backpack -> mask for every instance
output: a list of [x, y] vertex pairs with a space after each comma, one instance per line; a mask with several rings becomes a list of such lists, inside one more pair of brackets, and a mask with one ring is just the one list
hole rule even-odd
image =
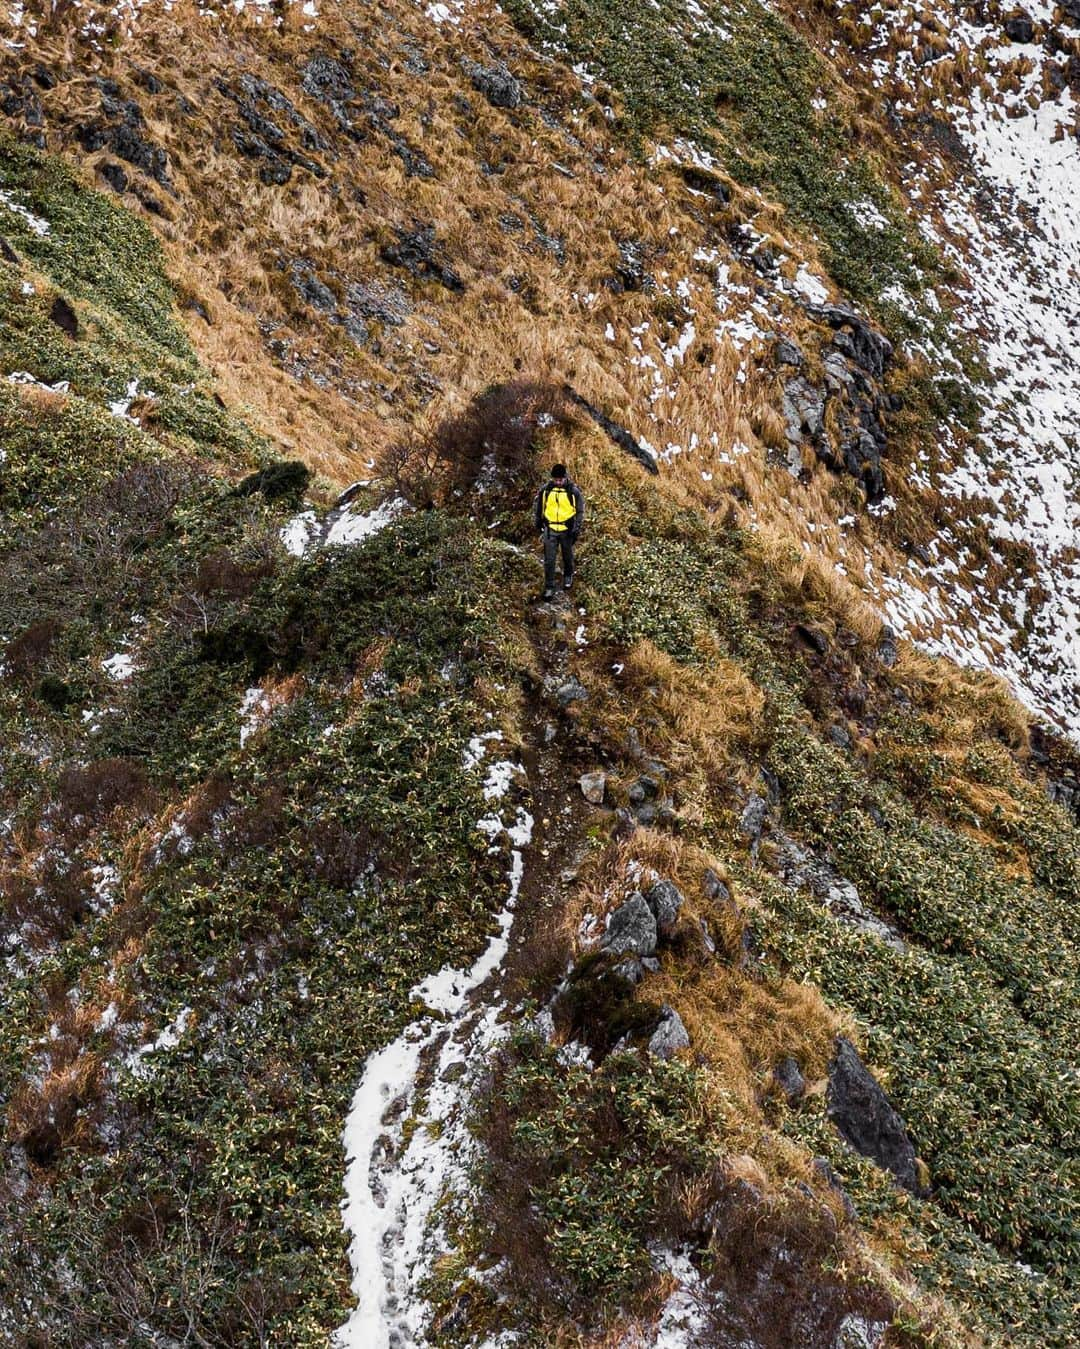
[[542, 507], [543, 517], [551, 529], [562, 532], [568, 528], [568, 523], [576, 516], [576, 506], [574, 497], [568, 486], [564, 487], [549, 485], [544, 492]]

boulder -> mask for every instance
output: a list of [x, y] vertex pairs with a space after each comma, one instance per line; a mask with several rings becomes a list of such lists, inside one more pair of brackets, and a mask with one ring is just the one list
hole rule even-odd
[[50, 320], [71, 338], [77, 338], [79, 333], [79, 327], [76, 314], [70, 303], [61, 296], [57, 295], [54, 299], [50, 311]]
[[665, 1004], [662, 1009], [662, 1019], [649, 1040], [648, 1049], [651, 1054], [663, 1060], [670, 1060], [676, 1052], [690, 1046], [690, 1039], [683, 1022], [675, 1009]]
[[901, 1186], [913, 1193], [920, 1193], [915, 1150], [903, 1121], [889, 1101], [881, 1087], [863, 1063], [853, 1044], [844, 1036], [837, 1038], [834, 1056], [829, 1065], [826, 1100], [827, 1112], [843, 1138], [858, 1152], [892, 1174]]
[[781, 338], [777, 341], [775, 352], [777, 364], [790, 366], [801, 370], [806, 362], [801, 350], [795, 342], [786, 338]]
[[782, 1060], [773, 1070], [773, 1078], [776, 1084], [782, 1092], [790, 1105], [795, 1105], [803, 1098], [806, 1088], [806, 1081], [794, 1057], [788, 1056]]
[[1031, 16], [1022, 10], [1005, 20], [1004, 30], [1007, 37], [1013, 42], [1019, 44], [1031, 44], [1035, 38], [1035, 24]]
[[579, 779], [579, 786], [586, 801], [594, 805], [599, 805], [603, 803], [606, 787], [606, 774], [601, 770], [595, 770], [581, 775]]
[[739, 828], [741, 835], [748, 841], [755, 853], [760, 840], [767, 812], [767, 803], [762, 797], [755, 793], [749, 798], [741, 816]]
[[543, 694], [546, 700], [564, 709], [570, 706], [573, 702], [586, 700], [589, 696], [587, 690], [574, 675], [564, 679], [557, 676], [546, 676], [543, 685]]
[[862, 370], [876, 378], [882, 378], [894, 351], [892, 343], [866, 320], [846, 305], [829, 304], [821, 306], [808, 305], [808, 313], [837, 330], [849, 330], [847, 342], [842, 345]]
[[657, 926], [655, 917], [643, 895], [636, 891], [610, 915], [607, 929], [601, 944], [603, 949], [615, 955], [631, 954], [639, 956], [652, 956], [657, 946]]
[[656, 920], [659, 936], [669, 937], [674, 930], [685, 898], [671, 880], [661, 879], [656, 882], [644, 892], [644, 897]]
[[467, 59], [462, 61], [462, 68], [475, 89], [485, 97], [489, 103], [496, 107], [511, 109], [520, 107], [524, 101], [524, 94], [522, 86], [505, 65], [498, 63], [491, 66], [484, 66]]
[[441, 258], [436, 242], [434, 226], [418, 224], [412, 230], [396, 229], [397, 241], [383, 246], [380, 251], [382, 260], [393, 266], [402, 268], [416, 278], [433, 280], [452, 292], [459, 293], [465, 289], [463, 281], [453, 268]]
[[702, 889], [707, 898], [717, 900], [723, 903], [730, 902], [732, 898], [730, 888], [711, 867], [707, 867], [704, 872], [702, 880]]

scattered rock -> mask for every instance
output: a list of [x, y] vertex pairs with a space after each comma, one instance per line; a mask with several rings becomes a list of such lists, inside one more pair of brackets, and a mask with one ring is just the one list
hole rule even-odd
[[801, 369], [805, 364], [805, 358], [801, 350], [795, 342], [786, 338], [780, 338], [777, 342], [775, 350], [775, 358], [778, 365], [785, 365]]
[[171, 190], [167, 152], [149, 140], [140, 108], [135, 101], [122, 99], [119, 88], [114, 81], [98, 79], [97, 83], [100, 93], [103, 118], [79, 126], [75, 132], [80, 145], [89, 154], [108, 147], [118, 157]]
[[714, 899], [724, 903], [730, 902], [732, 897], [730, 889], [712, 868], [708, 866], [703, 874], [702, 883], [702, 889], [707, 898]]
[[538, 1037], [542, 1039], [547, 1043], [551, 1043], [555, 1037], [556, 1029], [553, 1014], [549, 1009], [545, 1008], [538, 1012], [532, 1021], [532, 1028]]
[[599, 805], [603, 803], [606, 787], [606, 774], [601, 770], [595, 770], [581, 775], [579, 779], [579, 786], [586, 801], [594, 805]]
[[356, 317], [381, 323], [390, 326], [400, 326], [411, 314], [411, 305], [403, 290], [395, 284], [390, 285], [378, 280], [351, 282], [346, 287], [346, 303], [351, 313]]
[[416, 224], [412, 230], [396, 229], [397, 243], [384, 245], [380, 252], [381, 259], [393, 266], [401, 267], [414, 277], [433, 280], [453, 292], [463, 292], [464, 283], [452, 267], [437, 255], [434, 226]]
[[128, 190], [129, 182], [127, 174], [120, 164], [110, 161], [105, 161], [98, 165], [98, 171], [103, 178], [116, 193], [122, 194]]
[[475, 89], [485, 97], [489, 103], [496, 107], [507, 109], [519, 108], [525, 100], [522, 86], [504, 64], [498, 63], [491, 66], [484, 66], [465, 58], [462, 62], [462, 68]]
[[1024, 11], [1020, 11], [1005, 20], [1004, 27], [1005, 35], [1013, 42], [1019, 44], [1031, 44], [1035, 38], [1035, 23], [1031, 16]]
[[645, 976], [645, 967], [638, 958], [629, 958], [621, 961], [612, 968], [612, 973], [633, 986], [637, 986]]
[[79, 329], [78, 321], [75, 311], [69, 302], [58, 294], [54, 299], [50, 311], [50, 320], [68, 336], [74, 339], [78, 337]]
[[647, 802], [637, 806], [634, 812], [636, 818], [639, 825], [643, 827], [649, 827], [656, 823], [659, 813], [657, 808], [653, 803]]
[[670, 937], [676, 926], [684, 898], [682, 894], [672, 881], [664, 878], [656, 882], [644, 892], [644, 897], [655, 918], [659, 935], [665, 937]]
[[855, 1313], [848, 1313], [839, 1324], [831, 1349], [884, 1349], [889, 1322], [873, 1320]]
[[651, 1054], [663, 1060], [670, 1060], [675, 1053], [690, 1046], [690, 1039], [681, 1018], [675, 1009], [665, 1004], [662, 1009], [662, 1019], [649, 1040], [648, 1049]]
[[837, 1038], [834, 1056], [829, 1065], [829, 1079], [826, 1098], [827, 1112], [843, 1138], [858, 1152], [892, 1174], [899, 1184], [913, 1193], [919, 1193], [915, 1151], [903, 1122], [849, 1040], [842, 1036]]
[[846, 1217], [853, 1222], [857, 1220], [857, 1212], [853, 1203], [827, 1159], [823, 1157], [815, 1157], [811, 1164], [813, 1172], [835, 1193], [840, 1197]]
[[637, 830], [637, 821], [625, 807], [617, 807], [616, 812], [616, 822], [612, 832], [612, 837], [616, 839], [627, 838]]
[[827, 652], [829, 645], [828, 637], [818, 628], [802, 623], [795, 623], [794, 630], [797, 636], [811, 649], [822, 656]]
[[749, 842], [752, 852], [756, 855], [767, 813], [767, 802], [755, 792], [749, 798], [741, 816], [739, 828], [741, 835]]
[[645, 266], [645, 245], [638, 240], [629, 239], [618, 242], [619, 260], [614, 269], [614, 276], [609, 284], [616, 293], [648, 291], [653, 288], [654, 283]]
[[657, 944], [657, 922], [643, 895], [635, 892], [611, 914], [606, 932], [601, 944], [602, 948], [616, 955], [630, 953], [640, 956], [650, 956], [655, 952]]
[[11, 264], [18, 265], [19, 261], [19, 257], [17, 253], [3, 236], [0, 236], [0, 257], [6, 262]]
[[789, 1056], [783, 1059], [773, 1070], [773, 1079], [782, 1092], [790, 1105], [795, 1105], [803, 1098], [806, 1088], [806, 1081], [795, 1059]]

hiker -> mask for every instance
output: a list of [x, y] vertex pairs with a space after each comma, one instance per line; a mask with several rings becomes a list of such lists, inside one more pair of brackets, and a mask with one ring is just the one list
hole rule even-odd
[[543, 537], [545, 578], [544, 599], [551, 599], [555, 592], [555, 570], [557, 553], [561, 551], [562, 559], [563, 589], [569, 591], [572, 585], [574, 570], [574, 546], [584, 522], [584, 499], [580, 489], [569, 479], [565, 465], [555, 464], [550, 471], [550, 480], [539, 490], [535, 505], [535, 526]]

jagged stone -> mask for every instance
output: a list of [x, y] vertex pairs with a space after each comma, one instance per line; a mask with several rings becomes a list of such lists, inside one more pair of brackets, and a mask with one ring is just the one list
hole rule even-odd
[[502, 62], [487, 67], [467, 59], [462, 61], [462, 68], [475, 89], [480, 93], [494, 106], [507, 109], [513, 109], [521, 106], [524, 101], [524, 92], [520, 83]]
[[1005, 20], [1004, 27], [1005, 34], [1012, 42], [1022, 45], [1026, 45], [1034, 42], [1036, 29], [1034, 21], [1030, 15], [1024, 11], [1020, 11]]
[[402, 268], [414, 277], [433, 280], [452, 292], [461, 292], [465, 289], [463, 281], [450, 265], [439, 256], [433, 226], [417, 224], [412, 230], [397, 229], [397, 243], [384, 245], [380, 251], [380, 257], [390, 265]]
[[834, 329], [850, 329], [850, 350], [853, 358], [862, 370], [876, 378], [883, 376], [894, 351], [892, 342], [846, 304], [808, 305], [808, 313], [824, 322]]
[[657, 929], [656, 920], [645, 898], [636, 891], [610, 915], [607, 930], [601, 943], [602, 948], [616, 955], [630, 953], [640, 956], [650, 956], [655, 952], [657, 943]]
[[773, 1079], [782, 1092], [790, 1105], [795, 1105], [803, 1098], [806, 1088], [806, 1081], [794, 1057], [787, 1056], [777, 1064], [773, 1071]]
[[671, 880], [661, 878], [644, 892], [644, 897], [656, 920], [658, 932], [661, 936], [669, 937], [675, 929], [684, 900], [683, 895]]
[[613, 967], [611, 973], [624, 980], [631, 985], [635, 986], [641, 982], [645, 974], [645, 970], [641, 961], [636, 958], [629, 958], [621, 961]]
[[740, 818], [740, 833], [749, 843], [755, 853], [759, 844], [767, 812], [767, 802], [755, 792], [749, 798]]
[[68, 336], [72, 338], [77, 338], [79, 333], [78, 319], [72, 306], [64, 297], [57, 295], [54, 299], [50, 311], [50, 320]]
[[707, 867], [702, 877], [702, 889], [707, 898], [718, 900], [723, 903], [730, 902], [732, 897], [728, 886], [711, 867]]
[[834, 1055], [829, 1065], [826, 1100], [827, 1112], [843, 1138], [858, 1152], [892, 1174], [899, 1184], [913, 1193], [919, 1192], [915, 1150], [902, 1119], [891, 1104], [880, 1085], [865, 1066], [853, 1044], [845, 1036], [837, 1037]]
[[791, 366], [801, 370], [805, 363], [805, 358], [801, 350], [795, 342], [786, 338], [780, 338], [777, 342], [775, 352], [777, 364]]
[[690, 1047], [690, 1038], [681, 1017], [675, 1009], [665, 1004], [662, 1009], [662, 1019], [649, 1040], [648, 1049], [651, 1054], [663, 1060], [670, 1060], [678, 1051]]
[[290, 265], [290, 273], [294, 289], [303, 301], [322, 313], [334, 313], [337, 308], [337, 299], [333, 292], [324, 282], [319, 279], [312, 264], [304, 260], [295, 260]]
[[579, 786], [586, 801], [594, 805], [599, 805], [603, 803], [606, 787], [606, 774], [601, 770], [596, 770], [580, 775], [579, 780]]

